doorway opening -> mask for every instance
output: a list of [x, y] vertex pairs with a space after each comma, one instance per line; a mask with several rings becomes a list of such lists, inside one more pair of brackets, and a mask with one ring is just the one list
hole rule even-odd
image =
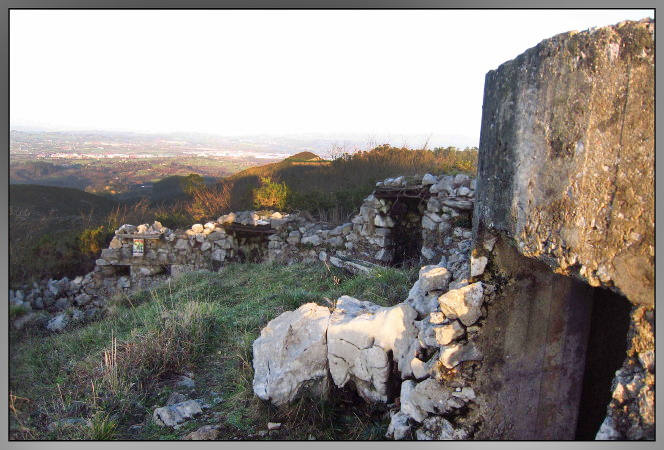
[[600, 288], [593, 288], [593, 302], [581, 397], [575, 439], [580, 440], [593, 440], [606, 415], [608, 405], [611, 399], [611, 384], [616, 371], [622, 366], [627, 350], [627, 336], [629, 328], [631, 305], [625, 297], [608, 289]]

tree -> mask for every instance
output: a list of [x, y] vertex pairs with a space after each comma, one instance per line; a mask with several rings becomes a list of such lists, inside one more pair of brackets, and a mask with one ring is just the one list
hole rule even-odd
[[183, 190], [186, 194], [191, 196], [198, 190], [205, 186], [204, 180], [202, 176], [197, 174], [190, 174], [182, 179], [181, 185]]

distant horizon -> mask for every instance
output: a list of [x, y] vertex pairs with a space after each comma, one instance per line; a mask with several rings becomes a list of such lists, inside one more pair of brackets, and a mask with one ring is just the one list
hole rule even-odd
[[[330, 144], [354, 146], [362, 147], [353, 150], [367, 150], [382, 145], [390, 145], [394, 147], [404, 147], [410, 149], [421, 149], [426, 145], [427, 150], [439, 147], [455, 147], [459, 149], [472, 148], [477, 148], [480, 143], [470, 143], [461, 136], [445, 136], [430, 134], [384, 134], [352, 132], [346, 132], [334, 133], [330, 132], [282, 133], [260, 133], [237, 135], [225, 135], [211, 132], [193, 131], [180, 131], [158, 132], [116, 129], [51, 128], [20, 125], [12, 124], [9, 132], [71, 134], [103, 134], [134, 135], [141, 137], [166, 137], [170, 136], [181, 137], [190, 136], [234, 140], [252, 138], [281, 138], [296, 141], [323, 140]], [[318, 148], [309, 151], [323, 152], [328, 150]]]

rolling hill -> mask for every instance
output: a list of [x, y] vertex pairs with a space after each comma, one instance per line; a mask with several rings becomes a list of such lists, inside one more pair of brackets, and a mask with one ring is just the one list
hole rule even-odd
[[43, 214], [53, 214], [60, 216], [78, 215], [82, 213], [88, 214], [92, 212], [100, 214], [107, 214], [118, 204], [110, 198], [88, 193], [78, 189], [27, 184], [11, 184], [9, 191], [9, 202], [10, 208], [17, 210], [27, 209], [33, 212]]

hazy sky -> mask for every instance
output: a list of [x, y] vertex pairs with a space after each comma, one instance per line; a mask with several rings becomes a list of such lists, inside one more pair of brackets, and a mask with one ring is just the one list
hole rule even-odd
[[347, 133], [372, 134], [419, 134], [456, 137], [455, 145], [478, 144], [485, 73], [556, 33], [654, 16], [650, 10], [568, 11], [451, 11], [447, 10], [401, 11], [43, 11], [12, 10], [10, 20], [10, 117], [12, 126], [157, 132], [194, 131], [226, 135], [321, 133], [331, 135]]

